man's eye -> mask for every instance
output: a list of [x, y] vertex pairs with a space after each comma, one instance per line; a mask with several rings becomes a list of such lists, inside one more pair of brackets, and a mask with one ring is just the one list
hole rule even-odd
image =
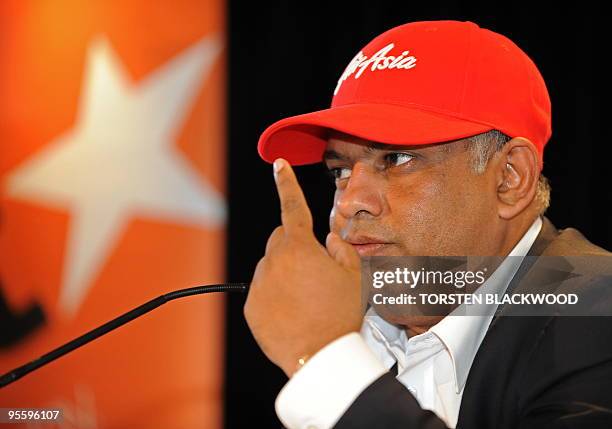
[[328, 171], [331, 177], [336, 180], [349, 178], [352, 171], [348, 168], [342, 167], [337, 167], [335, 168], [330, 168]]
[[412, 154], [397, 152], [392, 152], [394, 153], [389, 153], [384, 156], [387, 165], [392, 166], [398, 166], [406, 163], [412, 160], [416, 156], [410, 155]]

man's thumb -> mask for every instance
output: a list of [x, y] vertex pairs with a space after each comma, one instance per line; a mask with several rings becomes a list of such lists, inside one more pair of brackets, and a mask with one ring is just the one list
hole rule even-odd
[[326, 238], [326, 247], [328, 252], [332, 258], [345, 267], [360, 270], [360, 259], [359, 255], [352, 245], [345, 241], [336, 233], [330, 232]]

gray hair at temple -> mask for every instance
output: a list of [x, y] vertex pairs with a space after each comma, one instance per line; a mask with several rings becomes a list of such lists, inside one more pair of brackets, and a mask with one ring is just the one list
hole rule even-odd
[[[490, 130], [490, 131], [466, 138], [466, 149], [470, 152], [471, 162], [471, 166], [474, 173], [481, 174], [485, 171], [487, 163], [493, 156], [497, 152], [502, 149], [505, 143], [512, 138], [497, 130]], [[535, 199], [540, 214], [544, 213], [550, 205], [550, 193], [551, 189], [547, 179], [544, 175], [540, 173], [538, 181]]]

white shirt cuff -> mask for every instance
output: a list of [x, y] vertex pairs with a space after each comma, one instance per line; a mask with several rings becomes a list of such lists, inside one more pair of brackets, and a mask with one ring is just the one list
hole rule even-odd
[[335, 424], [363, 390], [387, 371], [387, 370], [357, 332], [347, 334], [331, 342], [310, 358], [302, 368], [297, 371], [280, 392], [275, 401], [276, 413], [283, 424], [289, 429], [329, 429]]

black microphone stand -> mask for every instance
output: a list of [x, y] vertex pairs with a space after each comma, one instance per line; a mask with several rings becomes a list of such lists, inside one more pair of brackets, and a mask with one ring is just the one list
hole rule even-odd
[[143, 304], [61, 346], [40, 357], [5, 374], [0, 377], [0, 389], [33, 371], [53, 361], [75, 349], [80, 347], [144, 314], [172, 300], [188, 296], [208, 293], [221, 292], [244, 292], [248, 290], [249, 283], [227, 283], [225, 284], [220, 284], [200, 286], [178, 290], [162, 295]]

